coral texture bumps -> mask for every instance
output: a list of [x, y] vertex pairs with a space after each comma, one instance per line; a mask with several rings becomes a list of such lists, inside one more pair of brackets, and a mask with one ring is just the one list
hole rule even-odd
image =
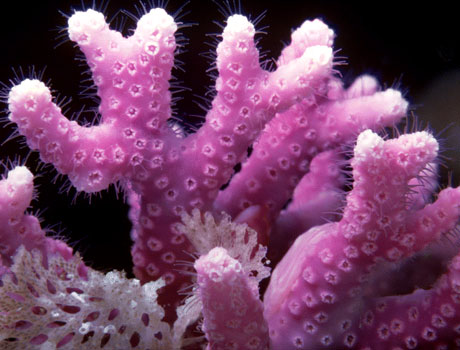
[[[454, 244], [444, 239], [457, 231], [460, 214], [460, 188], [444, 188], [432, 202], [439, 144], [427, 130], [392, 137], [384, 136], [383, 127], [393, 127], [407, 114], [408, 104], [397, 89], [382, 90], [375, 78], [363, 75], [346, 88], [334, 68], [333, 31], [321, 20], [305, 21], [294, 33], [270, 72], [260, 66], [254, 26], [243, 14], [229, 16], [216, 49], [215, 93], [201, 128], [189, 134], [168, 122], [173, 115], [170, 89], [178, 25], [161, 7], [146, 12], [129, 38], [110, 28], [103, 14], [91, 9], [74, 13], [68, 20], [68, 36], [83, 52], [100, 100], [98, 124], [86, 127], [66, 118], [45, 83], [29, 78], [11, 87], [8, 97], [9, 117], [32, 150], [38, 151], [43, 162], [52, 164], [79, 192], [96, 193], [115, 183], [126, 193], [131, 209], [134, 272], [137, 278], [130, 280], [117, 271], [104, 274], [89, 267], [66, 243], [46, 235], [37, 217], [26, 212], [34, 195], [33, 174], [24, 166], [13, 167], [0, 182], [0, 348], [10, 349], [316, 349], [449, 349], [460, 345], [460, 256]], [[427, 255], [440, 263], [430, 285], [422, 273], [417, 282], [404, 281], [407, 291], [400, 294], [393, 281], [412, 260]], [[260, 284], [269, 277], [268, 289]]]

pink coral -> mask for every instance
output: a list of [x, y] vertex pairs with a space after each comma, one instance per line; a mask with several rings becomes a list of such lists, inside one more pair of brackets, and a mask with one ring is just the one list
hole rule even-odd
[[12, 262], [12, 258], [19, 247], [23, 245], [29, 250], [36, 249], [40, 250], [46, 262], [46, 257], [50, 254], [58, 253], [64, 258], [69, 259], [72, 255], [72, 249], [66, 245], [63, 241], [46, 237], [37, 217], [29, 214], [25, 214], [25, 211], [29, 206], [33, 196], [33, 175], [26, 167], [22, 166], [11, 170], [6, 178], [0, 180], [0, 221], [2, 225], [0, 229], [0, 266], [9, 267]]
[[[100, 107], [101, 121], [97, 126], [83, 127], [65, 118], [52, 100], [49, 90], [40, 81], [26, 80], [12, 89], [9, 97], [10, 119], [18, 124], [19, 131], [25, 135], [31, 148], [40, 150], [42, 160], [53, 163], [60, 172], [67, 175], [77, 189], [92, 192], [106, 188], [109, 184], [120, 181], [136, 194], [139, 208], [133, 221], [134, 226], [132, 234], [135, 244], [132, 250], [136, 274], [143, 282], [162, 276], [173, 289], [179, 288], [185, 282], [183, 276], [178, 276], [172, 267], [175, 261], [188, 258], [184, 252], [192, 250], [188, 242], [175, 227], [181, 212], [195, 207], [205, 210], [210, 209], [220, 187], [230, 179], [234, 165], [238, 163], [265, 123], [275, 115], [313, 92], [330, 73], [332, 65], [332, 49], [327, 46], [313, 46], [305, 50], [300, 56], [271, 73], [262, 70], [258, 63], [258, 52], [253, 42], [254, 28], [244, 16], [236, 15], [229, 18], [223, 34], [223, 40], [217, 47], [217, 68], [220, 74], [216, 82], [217, 94], [205, 123], [197, 133], [182, 139], [167, 125], [167, 119], [171, 117], [169, 85], [175, 47], [174, 33], [177, 27], [172, 18], [162, 9], [153, 9], [139, 20], [136, 30], [130, 38], [123, 38], [120, 33], [109, 29], [102, 15], [92, 10], [77, 12], [69, 19], [69, 37], [80, 46], [86, 57], [101, 101]], [[172, 296], [173, 300], [164, 302], [177, 303], [177, 297]]]
[[[403, 344], [410, 348], [415, 348], [417, 344], [428, 344], [434, 348], [439, 345], [445, 346], [455, 337], [456, 331], [454, 318], [458, 294], [455, 286], [456, 274], [456, 258], [448, 271], [430, 291], [417, 290], [407, 296], [381, 297], [380, 278], [389, 278], [383, 274], [377, 274], [380, 266], [387, 262], [395, 264], [423, 249], [454, 229], [460, 217], [460, 188], [441, 190], [437, 201], [420, 209], [411, 209], [407, 199], [410, 190], [409, 181], [418, 176], [425, 166], [437, 157], [438, 145], [432, 136], [425, 132], [403, 135], [397, 139], [385, 141], [377, 135], [368, 130], [359, 135], [352, 162], [354, 183], [353, 189], [347, 196], [347, 203], [341, 221], [313, 228], [299, 237], [274, 271], [264, 299], [265, 315], [270, 328], [270, 336], [273, 348], [353, 348], [386, 349]], [[442, 308], [451, 310], [449, 324], [440, 315]], [[417, 315], [423, 308], [425, 315], [429, 312], [430, 318], [411, 316], [411, 310], [417, 310]], [[442, 325], [433, 326], [434, 318], [444, 320]], [[443, 328], [441, 333], [432, 328]]]
[[[431, 252], [432, 244], [454, 229], [458, 221], [460, 196], [458, 188], [442, 190], [437, 201], [429, 205], [429, 198], [436, 184], [434, 173], [438, 144], [428, 132], [420, 132], [385, 141], [373, 132], [395, 124], [407, 114], [408, 103], [396, 89], [380, 90], [376, 79], [364, 74], [347, 87], [334, 71], [333, 44], [334, 32], [320, 20], [306, 21], [291, 36], [291, 42], [282, 52], [273, 71], [260, 68], [254, 25], [244, 15], [230, 15], [217, 48], [215, 93], [203, 125], [189, 136], [180, 126], [170, 124], [173, 104], [170, 91], [178, 25], [162, 8], [146, 10], [129, 38], [110, 28], [102, 14], [94, 10], [76, 11], [68, 20], [69, 37], [84, 52], [100, 100], [98, 125], [82, 126], [66, 118], [44, 82], [26, 79], [11, 88], [8, 97], [9, 119], [15, 123], [31, 149], [38, 150], [42, 161], [53, 164], [59, 173], [66, 175], [77, 190], [94, 194], [116, 183], [126, 193], [131, 212], [134, 272], [143, 285], [136, 281], [100, 274], [87, 267], [79, 278], [71, 272], [79, 261], [65, 244], [45, 236], [35, 217], [24, 213], [32, 197], [32, 175], [24, 168], [16, 167], [0, 185], [0, 218], [10, 225], [2, 232], [1, 273], [8, 272], [1, 287], [0, 332], [6, 346], [41, 345], [74, 348], [83, 341], [103, 347], [110, 341], [125, 348], [148, 347], [198, 347], [203, 338], [190, 338], [191, 327], [203, 316], [202, 329], [210, 349], [231, 348], [278, 349], [343, 348], [365, 349], [428, 346], [446, 347], [457, 341], [458, 258], [450, 259], [458, 252], [442, 247], [436, 253], [444, 263], [452, 262], [433, 288], [415, 290], [419, 279], [425, 283], [425, 276], [415, 274], [407, 295], [398, 295], [389, 275], [420, 253]], [[102, 299], [105, 304], [96, 310], [111, 317], [118, 295], [131, 316], [117, 320], [118, 334], [100, 319], [84, 318], [80, 334], [76, 336], [75, 319], [65, 327], [38, 334], [42, 322], [29, 320], [25, 305], [38, 303], [28, 285], [44, 286], [42, 276], [50, 276], [63, 293], [46, 292], [47, 309], [52, 313], [77, 309], [57, 310], [66, 293], [78, 299], [78, 318], [87, 310], [94, 316], [94, 300]], [[269, 253], [277, 263], [297, 235], [301, 234], [275, 269], [262, 304], [259, 295], [259, 282], [269, 275], [265, 245], [279, 254]], [[347, 194], [343, 213], [346, 153], [358, 138], [351, 164], [353, 171], [353, 190]], [[35, 282], [33, 261], [48, 261], [59, 267], [56, 271], [43, 266]], [[138, 302], [153, 306], [152, 312], [141, 314]], [[196, 270], [196, 275], [178, 272], [179, 265]], [[59, 282], [63, 270], [75, 277]], [[69, 315], [60, 315], [59, 324], [66, 323]], [[408, 311], [404, 317], [394, 309], [398, 307]], [[430, 315], [429, 320], [418, 317], [421, 311]], [[34, 332], [21, 332], [32, 323]], [[191, 294], [183, 301], [184, 286]], [[121, 335], [129, 328], [129, 339]], [[234, 174], [237, 164], [242, 169]]]
[[302, 233], [313, 227], [324, 223], [328, 220], [332, 221], [337, 218], [338, 214], [333, 212], [341, 207], [344, 200], [345, 193], [341, 190], [346, 182], [345, 176], [340, 166], [341, 163], [346, 163], [337, 151], [330, 151], [321, 152], [311, 162], [308, 173], [304, 176], [296, 187], [292, 195], [292, 200], [288, 207], [280, 213], [271, 229], [269, 244], [269, 259], [278, 263], [296, 238]]
[[263, 317], [263, 305], [259, 297], [258, 288], [249, 279], [244, 269], [239, 261], [230, 257], [224, 248], [216, 247], [207, 254], [200, 257], [195, 263], [195, 268], [197, 272], [197, 282], [199, 289], [199, 296], [203, 304], [203, 312], [204, 320], [203, 329], [209, 342], [209, 349], [227, 348], [232, 349], [245, 348], [255, 350], [268, 349], [268, 328]]

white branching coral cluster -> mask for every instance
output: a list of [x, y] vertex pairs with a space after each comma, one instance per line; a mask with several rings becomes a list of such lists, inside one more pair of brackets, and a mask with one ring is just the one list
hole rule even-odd
[[162, 307], [157, 304], [157, 290], [165, 284], [162, 280], [141, 285], [137, 279], [127, 279], [122, 272], [110, 272], [106, 274], [87, 268], [82, 271], [82, 261], [78, 255], [73, 256], [68, 262], [59, 255], [48, 257], [48, 266], [44, 268], [42, 255], [37, 251], [29, 252], [22, 246], [16, 254], [10, 273], [3, 276], [0, 291], [0, 325], [7, 325], [0, 329], [1, 338], [8, 334], [8, 340], [0, 343], [0, 349], [97, 349], [102, 348], [123, 350], [132, 348], [143, 349], [173, 349], [180, 348], [180, 336], [175, 338], [169, 325], [161, 320], [165, 314]]

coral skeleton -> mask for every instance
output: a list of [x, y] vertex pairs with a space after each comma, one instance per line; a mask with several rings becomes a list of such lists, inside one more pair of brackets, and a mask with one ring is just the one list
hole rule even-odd
[[[390, 138], [383, 129], [396, 126], [407, 114], [408, 104], [399, 91], [390, 88], [383, 91], [374, 77], [361, 75], [347, 88], [336, 72], [333, 46], [334, 32], [321, 20], [306, 21], [296, 30], [271, 71], [261, 68], [253, 23], [238, 13], [228, 18], [215, 54], [215, 93], [202, 126], [192, 134], [171, 123], [173, 104], [170, 90], [178, 24], [163, 8], [153, 8], [141, 17], [129, 38], [110, 28], [103, 15], [95, 10], [77, 11], [68, 19], [68, 36], [83, 52], [100, 100], [98, 124], [84, 126], [66, 118], [46, 85], [37, 79], [26, 79], [12, 86], [8, 96], [8, 120], [13, 122], [31, 150], [38, 150], [42, 162], [52, 164], [60, 174], [66, 175], [78, 192], [96, 193], [116, 184], [126, 195], [130, 210], [134, 280], [119, 272], [98, 273], [64, 242], [46, 234], [37, 217], [26, 212], [35, 196], [32, 173], [24, 166], [13, 166], [0, 182], [0, 349], [353, 349], [449, 349], [460, 346], [460, 255], [456, 246], [444, 238], [457, 232], [460, 215], [460, 188], [445, 188], [430, 202], [436, 187], [438, 141], [426, 130]], [[401, 294], [394, 282], [413, 259], [423, 259], [425, 255], [443, 266], [415, 274], [402, 282], [409, 290]]]

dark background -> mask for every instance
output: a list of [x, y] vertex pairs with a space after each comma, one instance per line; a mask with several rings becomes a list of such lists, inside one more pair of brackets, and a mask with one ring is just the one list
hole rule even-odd
[[[290, 37], [291, 29], [300, 26], [304, 19], [321, 18], [336, 31], [335, 49], [339, 49], [338, 55], [345, 57], [348, 64], [339, 68], [347, 84], [359, 75], [366, 72], [377, 77], [384, 87], [397, 86], [403, 91], [420, 123], [424, 127], [429, 123], [435, 133], [442, 138], [446, 167], [441, 181], [446, 182], [449, 175], [447, 168], [453, 169], [453, 182], [458, 184], [460, 177], [460, 43], [457, 14], [454, 8], [441, 2], [430, 2], [426, 5], [409, 6], [403, 2], [368, 2], [364, 5], [347, 1], [242, 1], [243, 13], [255, 18], [266, 10], [266, 14], [258, 25], [259, 29], [268, 26], [265, 30], [268, 34], [258, 36], [260, 49], [266, 52], [268, 58], [276, 58]], [[44, 70], [44, 81], [50, 81], [52, 88], [62, 96], [73, 97], [67, 107], [69, 116], [81, 109], [82, 103], [88, 108], [96, 106], [91, 100], [80, 97], [82, 73], [87, 69], [74, 60], [77, 50], [65, 35], [58, 39], [62, 28], [66, 28], [66, 18], [60, 12], [71, 14], [74, 9], [81, 9], [82, 5], [79, 0], [9, 1], [7, 9], [0, 6], [0, 81], [11, 87], [9, 82], [22, 67], [26, 78], [30, 66], [39, 72]], [[100, 195], [86, 196], [80, 193], [74, 201], [75, 191], [59, 193], [65, 183], [62, 177], [50, 184], [56, 173], [51, 167], [37, 168], [37, 156], [33, 152], [26, 163], [35, 174], [42, 175], [34, 181], [38, 185], [39, 199], [32, 203], [32, 212], [39, 211], [43, 227], [52, 229], [68, 239], [84, 256], [86, 261], [100, 269], [131, 269], [130, 255], [129, 222], [127, 218], [127, 207], [112, 188]], [[185, 62], [184, 73], [176, 71], [176, 75], [191, 89], [176, 106], [178, 116], [205, 115], [193, 101], [198, 101], [212, 83], [206, 76], [207, 59], [199, 55], [212, 48], [205, 43], [213, 41], [207, 34], [218, 34], [222, 30], [213, 22], [224, 23], [225, 18], [218, 10], [219, 6], [211, 0], [192, 0], [183, 8], [181, 22], [198, 24], [180, 30], [190, 40], [185, 52], [178, 57]], [[135, 23], [118, 10], [123, 8], [136, 15], [137, 1], [119, 1], [111, 0], [105, 12], [107, 18], [114, 17], [113, 26], [118, 27], [127, 17], [124, 33], [128, 34]], [[29, 152], [20, 146], [20, 137], [0, 145], [1, 162], [20, 156], [22, 161]], [[166, 10], [172, 14], [182, 7], [184, 1], [170, 0]], [[0, 139], [5, 140], [14, 129], [2, 123]], [[89, 120], [92, 114], [81, 115], [81, 121]], [[84, 6], [91, 7], [92, 2], [86, 1]], [[3, 112], [1, 117], [6, 118], [7, 113]]]

